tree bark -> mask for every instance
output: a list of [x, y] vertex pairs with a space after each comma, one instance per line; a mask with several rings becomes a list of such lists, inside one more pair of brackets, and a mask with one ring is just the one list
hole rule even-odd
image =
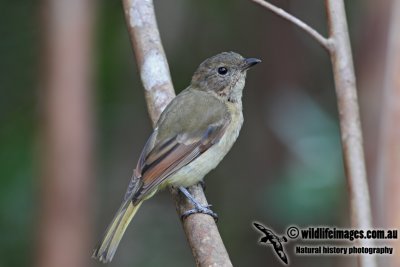
[[[346, 16], [344, 4], [343, 0], [326, 0], [326, 4], [328, 17], [328, 24], [330, 36], [333, 42], [332, 48], [330, 52], [333, 70], [339, 114], [344, 162], [348, 186], [350, 203], [350, 216], [353, 228], [366, 230], [372, 229], [372, 225], [370, 201], [363, 146], [363, 141], [357, 96], [356, 83]], [[361, 267], [371, 267], [376, 266], [376, 260], [374, 255], [368, 255], [360, 254], [358, 257], [358, 265]], [[370, 247], [374, 244], [371, 239], [357, 239], [356, 244], [361, 247]]]

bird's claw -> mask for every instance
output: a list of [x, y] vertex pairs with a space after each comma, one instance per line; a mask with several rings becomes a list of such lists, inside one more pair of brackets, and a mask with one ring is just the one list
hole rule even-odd
[[212, 205], [203, 206], [199, 205], [196, 205], [194, 209], [191, 209], [184, 212], [181, 217], [182, 220], [186, 219], [189, 216], [193, 214], [200, 213], [209, 215], [214, 218], [215, 222], [218, 222], [218, 215], [210, 209], [208, 208], [212, 206]]

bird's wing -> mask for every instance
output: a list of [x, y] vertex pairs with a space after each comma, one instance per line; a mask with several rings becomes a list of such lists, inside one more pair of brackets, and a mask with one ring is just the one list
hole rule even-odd
[[203, 133], [200, 139], [186, 136], [179, 135], [169, 140], [164, 144], [153, 149], [146, 158], [141, 170], [142, 175], [141, 179], [142, 186], [134, 197], [136, 199], [140, 199], [145, 195], [150, 192], [160, 184], [168, 177], [184, 166], [190, 163], [207, 150], [219, 140], [224, 133], [227, 125], [227, 122], [211, 126]]
[[126, 192], [124, 197], [124, 201], [132, 200], [133, 195], [139, 190], [142, 183], [141, 182], [141, 173], [137, 171], [142, 168], [139, 166], [143, 166], [145, 157], [150, 151], [154, 145], [155, 140], [157, 135], [157, 129], [155, 129], [147, 141], [141, 153], [137, 166], [134, 171], [130, 181]]
[[[217, 100], [207, 95], [198, 95], [195, 101], [191, 101], [193, 94], [204, 94], [204, 92], [185, 92], [174, 99], [165, 110], [174, 116], [161, 116], [154, 132], [147, 142], [142, 152], [133, 176], [130, 186], [131, 190], [127, 192], [126, 197], [130, 197], [134, 202], [142, 199], [151, 192], [167, 178], [184, 166], [188, 164], [198, 157], [219, 141], [224, 134], [230, 122], [230, 117], [227, 112], [225, 106]], [[214, 108], [212, 109], [208, 108], [211, 104]], [[185, 103], [183, 106], [179, 103]]]

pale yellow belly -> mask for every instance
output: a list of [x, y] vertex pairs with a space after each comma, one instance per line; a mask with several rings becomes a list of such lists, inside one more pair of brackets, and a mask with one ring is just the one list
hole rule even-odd
[[239, 132], [243, 123], [243, 117], [241, 112], [237, 112], [239, 113], [232, 117], [231, 123], [227, 128], [225, 133], [218, 143], [214, 145], [192, 162], [182, 168], [166, 180], [166, 184], [170, 185], [187, 187], [195, 184], [202, 180], [206, 174], [216, 167], [229, 151], [236, 140], [239, 134]]

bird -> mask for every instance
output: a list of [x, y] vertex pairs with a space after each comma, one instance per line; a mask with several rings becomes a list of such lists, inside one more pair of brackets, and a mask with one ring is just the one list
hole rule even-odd
[[183, 218], [195, 213], [203, 213], [208, 214], [216, 218], [216, 214], [207, 206], [203, 206], [194, 199], [186, 188], [202, 181], [205, 175], [217, 166], [234, 144], [238, 136], [243, 123], [242, 104], [242, 95], [248, 69], [262, 61], [256, 58], [245, 58], [234, 52], [222, 52], [203, 61], [199, 66], [192, 77], [190, 85], [179, 94], [169, 103], [160, 116], [140, 155], [121, 205], [99, 244], [94, 250], [92, 257], [104, 263], [110, 262], [113, 258], [120, 241], [128, 225], [143, 202], [151, 197], [158, 191], [168, 186], [177, 187], [189, 200], [193, 204], [194, 208], [185, 212]]
[[287, 238], [284, 236], [280, 238], [271, 230], [267, 228], [266, 228], [262, 225], [260, 223], [254, 222], [253, 224], [258, 230], [262, 232], [265, 236], [262, 237], [259, 242], [267, 244], [269, 241], [271, 245], [272, 244], [277, 255], [285, 264], [288, 264], [288, 259], [283, 249], [282, 241], [283, 242], [287, 242]]

